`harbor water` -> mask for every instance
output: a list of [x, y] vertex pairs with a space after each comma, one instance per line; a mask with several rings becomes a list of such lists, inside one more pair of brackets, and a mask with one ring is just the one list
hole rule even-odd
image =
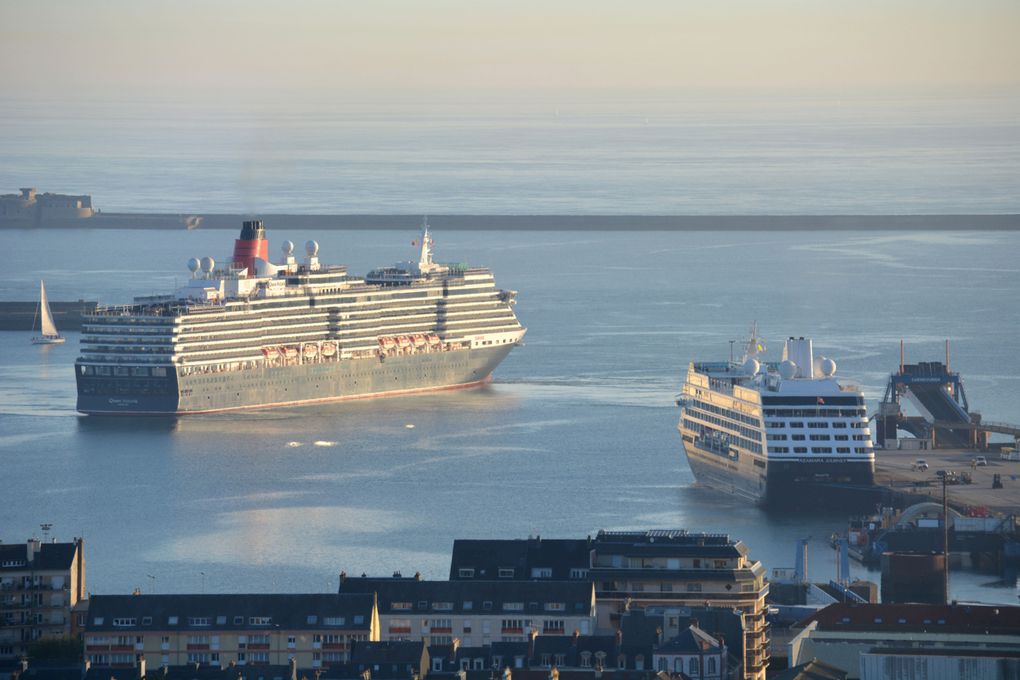
[[[952, 367], [962, 373], [971, 405], [989, 420], [1020, 421], [1020, 338], [1017, 329], [1020, 234], [1007, 232], [793, 233], [445, 232], [437, 222], [434, 235], [437, 259], [491, 266], [501, 287], [519, 290], [518, 316], [529, 329], [524, 346], [514, 350], [486, 388], [413, 397], [163, 420], [97, 419], [76, 415], [72, 364], [78, 350], [75, 332], [64, 346], [32, 347], [27, 332], [0, 332], [0, 530], [5, 541], [26, 539], [47, 522], [58, 539], [85, 536], [88, 588], [92, 593], [231, 591], [320, 591], [337, 588], [337, 573], [448, 575], [450, 548], [455, 537], [580, 537], [604, 528], [684, 527], [740, 537], [768, 568], [792, 566], [796, 540], [809, 537], [809, 577], [826, 581], [836, 573], [828, 536], [846, 526], [844, 513], [774, 516], [696, 484], [680, 451], [674, 398], [689, 360], [728, 358], [731, 340], [741, 340], [755, 319], [775, 358], [786, 335], [813, 336], [817, 352], [836, 359], [840, 380], [861, 384], [872, 408], [899, 361], [899, 340], [905, 339], [908, 361], [944, 359], [944, 338], [951, 338]], [[6, 231], [6, 271], [0, 282], [0, 300], [33, 300], [42, 277], [52, 300], [97, 299], [107, 304], [170, 290], [189, 276], [184, 263], [192, 256], [228, 257], [234, 234], [222, 231]], [[355, 231], [280, 234], [267, 225], [273, 257], [283, 239], [318, 239], [323, 262], [348, 263], [354, 272], [410, 257], [417, 225], [409, 222], [407, 233]], [[1018, 584], [963, 571], [951, 577], [954, 598], [1015, 603]], [[854, 575], [877, 580], [878, 574], [855, 567]]]

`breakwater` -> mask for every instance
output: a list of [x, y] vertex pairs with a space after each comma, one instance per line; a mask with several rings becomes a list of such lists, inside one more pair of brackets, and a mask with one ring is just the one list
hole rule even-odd
[[[607, 215], [500, 215], [440, 214], [429, 216], [430, 222], [439, 230], [550, 230], [623, 231], [798, 231], [973, 230], [1006, 231], [1020, 230], [1020, 214], [978, 215]], [[112, 213], [102, 212], [88, 218], [72, 219], [51, 219], [35, 223], [23, 220], [0, 219], [0, 228], [83, 229], [236, 229], [241, 222], [253, 215], [220, 213]], [[422, 217], [416, 214], [373, 215], [369, 214], [263, 214], [256, 215], [274, 229], [332, 229], [343, 230], [366, 229], [416, 230]]]
[[[0, 331], [26, 331], [33, 330], [33, 322], [37, 323], [38, 301], [0, 301]], [[82, 315], [94, 312], [98, 302], [92, 301], [80, 300], [73, 302], [50, 301], [50, 307], [57, 328], [63, 331], [72, 330], [80, 330], [82, 322]]]

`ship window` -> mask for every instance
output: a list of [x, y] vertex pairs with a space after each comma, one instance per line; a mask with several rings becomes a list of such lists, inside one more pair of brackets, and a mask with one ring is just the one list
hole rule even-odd
[[804, 427], [804, 423], [802, 422], [790, 422], [789, 425], [792, 428], [802, 428]]
[[806, 453], [808, 448], [804, 447], [794, 447], [793, 451], [795, 452], [793, 453]]

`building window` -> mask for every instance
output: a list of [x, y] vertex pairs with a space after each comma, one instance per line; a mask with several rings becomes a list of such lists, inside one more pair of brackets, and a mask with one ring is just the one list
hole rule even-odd
[[176, 616], [169, 616], [168, 619], [168, 625], [177, 625], [178, 623], [178, 617]]
[[584, 579], [588, 577], [588, 569], [578, 568], [572, 568], [570, 571], [570, 579]]
[[142, 625], [147, 626], [152, 624], [152, 617], [147, 616], [142, 618]]
[[688, 583], [686, 588], [688, 592], [702, 592], [702, 584], [698, 583]]
[[462, 605], [462, 609], [465, 611], [471, 611], [473, 608], [473, 602], [471, 601], [464, 601]]
[[129, 627], [137, 625], [137, 619], [133, 618], [114, 618], [112, 621], [112, 625], [115, 627]]
[[433, 610], [440, 611], [452, 611], [453, 607], [452, 602], [433, 602], [432, 605]]
[[188, 621], [189, 625], [194, 626], [210, 626], [210, 619], [207, 617], [189, 617]]
[[531, 569], [531, 578], [552, 578], [552, 569], [545, 567], [536, 567]]
[[249, 625], [258, 626], [267, 626], [271, 624], [271, 617], [265, 616], [256, 616], [252, 617], [249, 617]]
[[582, 651], [580, 657], [580, 664], [582, 668], [591, 668], [591, 652], [587, 651]]
[[330, 626], [345, 626], [345, 617], [323, 617], [323, 625]]
[[508, 568], [500, 567], [498, 570], [498, 578], [514, 578], [515, 574], [515, 570], [512, 568]]
[[706, 663], [707, 667], [707, 674], [712, 675], [717, 674], [717, 663], [716, 658], [713, 656], [708, 658]]
[[506, 611], [523, 611], [524, 607], [523, 602], [503, 602], [503, 609]]
[[688, 663], [689, 673], [692, 677], [700, 675], [700, 668], [699, 661], [697, 657], [691, 657]]
[[459, 578], [473, 578], [475, 574], [475, 570], [472, 568], [459, 568], [458, 572]]
[[675, 657], [674, 664], [674, 671], [677, 673], [683, 673], [683, 657]]
[[408, 611], [412, 609], [412, 602], [391, 602], [391, 610], [398, 611]]
[[288, 648], [292, 649], [296, 647], [296, 636], [288, 636], [287, 640], [287, 644]]

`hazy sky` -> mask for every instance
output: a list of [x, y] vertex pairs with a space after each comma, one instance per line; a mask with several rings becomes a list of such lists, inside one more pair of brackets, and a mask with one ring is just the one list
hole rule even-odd
[[251, 0], [148, 2], [135, 0], [79, 1], [0, 1], [0, 61], [3, 65], [3, 94], [61, 97], [72, 93], [185, 95], [210, 92], [228, 96], [270, 91], [327, 96], [368, 89], [384, 94], [426, 90], [508, 89], [513, 90], [719, 89], [774, 88], [791, 89], [890, 88], [1016, 90], [1020, 79], [1020, 0], [733, 0], [620, 2], [403, 0], [274, 2]]

